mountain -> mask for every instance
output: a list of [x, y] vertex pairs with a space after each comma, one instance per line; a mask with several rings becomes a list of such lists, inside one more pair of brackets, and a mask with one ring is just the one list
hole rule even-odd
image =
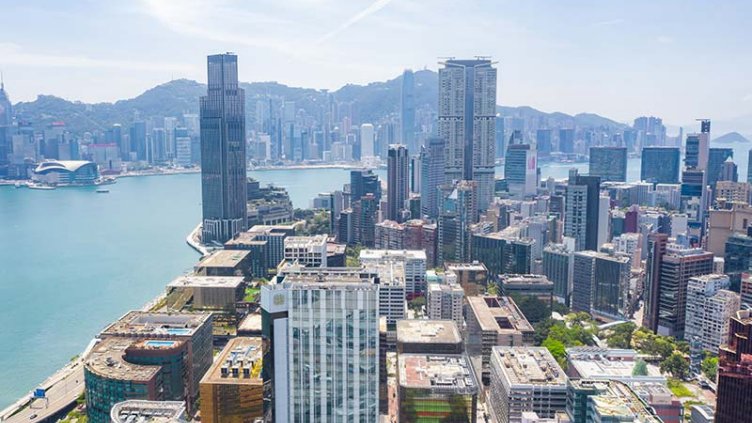
[[[86, 132], [103, 131], [118, 122], [127, 128], [133, 121], [155, 117], [178, 116], [185, 113], [198, 114], [198, 98], [206, 93], [206, 85], [192, 80], [180, 79], [162, 84], [148, 90], [135, 98], [109, 103], [88, 104], [80, 102], [73, 102], [50, 95], [40, 95], [35, 101], [19, 103], [14, 107], [18, 118], [31, 123], [35, 128], [43, 129], [53, 122], [63, 121], [72, 133], [80, 135]], [[339, 102], [341, 107], [350, 107], [355, 120], [361, 122], [376, 122], [387, 116], [399, 113], [402, 75], [390, 80], [360, 85], [348, 84], [335, 91], [293, 87], [274, 82], [240, 83], [245, 90], [248, 127], [255, 125], [257, 103], [267, 108], [268, 98], [272, 99], [273, 107], [278, 108], [285, 101], [294, 101], [296, 108], [305, 110], [316, 119], [321, 119], [331, 96]], [[544, 125], [569, 127], [574, 126], [621, 128], [625, 125], [595, 114], [583, 113], [573, 116], [558, 112], [546, 113], [527, 106], [515, 107], [499, 106], [498, 111], [504, 116], [516, 117], [537, 121]], [[427, 109], [435, 113], [438, 100], [438, 73], [428, 70], [415, 71], [415, 100], [416, 110]]]
[[712, 139], [712, 143], [716, 144], [743, 143], [748, 143], [751, 141], [742, 135], [737, 132], [729, 132], [719, 137]]

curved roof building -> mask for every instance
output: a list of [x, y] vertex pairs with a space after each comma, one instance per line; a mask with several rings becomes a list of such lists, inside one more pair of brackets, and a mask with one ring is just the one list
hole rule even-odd
[[33, 179], [37, 181], [51, 184], [64, 185], [84, 185], [93, 184], [99, 176], [97, 165], [94, 162], [81, 160], [48, 160], [39, 164], [34, 171]]

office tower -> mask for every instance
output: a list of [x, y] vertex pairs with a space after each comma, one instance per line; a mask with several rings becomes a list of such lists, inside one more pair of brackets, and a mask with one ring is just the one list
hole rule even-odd
[[709, 141], [710, 121], [702, 121], [701, 133], [688, 134], [686, 139], [685, 154], [685, 167], [701, 170], [708, 170], [709, 158]]
[[203, 219], [202, 242], [208, 244], [215, 242], [223, 243], [247, 228], [246, 192], [245, 125], [245, 101], [244, 90], [238, 87], [238, 77], [237, 56], [233, 54], [210, 55], [207, 62], [208, 76], [208, 86], [207, 95], [200, 98], [201, 163], [202, 177], [202, 197]]
[[464, 351], [464, 343], [458, 324], [451, 320], [419, 319], [408, 319], [398, 321], [396, 325], [397, 337], [396, 351], [400, 354], [462, 354]]
[[439, 93], [438, 130], [439, 136], [446, 141], [446, 155], [445, 168], [447, 181], [472, 180], [477, 182], [477, 210], [486, 210], [493, 199], [494, 187], [494, 164], [497, 72], [490, 60], [485, 59], [469, 60], [451, 60], [443, 62], [444, 67], [439, 70]]
[[738, 294], [729, 290], [730, 282], [728, 276], [720, 274], [709, 274], [689, 278], [687, 292], [685, 319], [685, 339], [690, 342], [690, 346], [714, 354], [722, 344], [728, 344], [728, 335], [729, 321], [740, 308], [740, 298]]
[[713, 271], [713, 254], [705, 251], [700, 248], [685, 248], [675, 244], [669, 244], [662, 259], [658, 290], [657, 333], [661, 335], [672, 336], [678, 339], [683, 339], [684, 335], [685, 317], [687, 294], [687, 286], [690, 277], [708, 274]]
[[490, 396], [487, 401], [492, 418], [497, 422], [522, 422], [522, 413], [531, 411], [543, 418], [553, 418], [555, 414], [566, 410], [567, 400], [567, 376], [548, 350], [542, 347], [494, 346], [491, 355], [491, 379]]
[[209, 423], [253, 421], [264, 417], [264, 382], [261, 374], [262, 368], [263, 350], [262, 339], [257, 337], [238, 337], [230, 340], [218, 355], [217, 359], [200, 382], [201, 412], [201, 421]]
[[110, 418], [112, 423], [131, 423], [135, 421], [143, 422], [156, 421], [163, 421], [167, 423], [180, 423], [188, 421], [186, 414], [185, 405], [184, 401], [159, 401], [137, 400], [127, 400], [118, 403], [113, 406], [110, 413]]
[[752, 207], [748, 204], [732, 203], [724, 209], [714, 209], [709, 211], [708, 228], [706, 243], [706, 250], [713, 252], [717, 256], [725, 256], [725, 244], [729, 237], [735, 232], [743, 234], [748, 232], [749, 223], [752, 222]]
[[599, 194], [599, 213], [597, 223], [597, 245], [599, 249], [604, 244], [610, 241], [611, 228], [610, 221], [610, 199], [609, 195]]
[[581, 251], [574, 254], [573, 277], [572, 309], [576, 311], [583, 311], [608, 320], [627, 320], [631, 312], [629, 293], [630, 267], [629, 258], [622, 256], [613, 256], [606, 253], [591, 251]]
[[7, 92], [4, 87], [4, 82], [0, 74], [0, 127], [4, 127], [11, 126], [13, 118], [13, 110], [11, 101]]
[[415, 105], [414, 82], [414, 75], [413, 71], [408, 69], [403, 72], [401, 90], [400, 122], [401, 138], [400, 143], [406, 146], [409, 151], [416, 151], [418, 146], [415, 140]]
[[351, 204], [359, 200], [364, 196], [370, 193], [374, 195], [377, 203], [380, 202], [381, 196], [381, 189], [378, 177], [372, 170], [368, 169], [369, 170], [352, 170], [350, 173], [350, 198]]
[[444, 167], [445, 153], [445, 141], [441, 138], [430, 138], [425, 146], [421, 147], [420, 157], [421, 165], [421, 215], [435, 219], [438, 215], [439, 211], [440, 195], [439, 187], [445, 184], [445, 171]]
[[591, 147], [589, 159], [589, 175], [599, 177], [602, 182], [612, 181], [619, 182], [625, 182], [627, 177], [626, 173], [627, 163], [627, 151], [626, 147]]
[[409, 192], [409, 159], [408, 152], [404, 145], [391, 145], [388, 150], [387, 189], [387, 218], [401, 223], [405, 220], [405, 204], [408, 198]]
[[378, 206], [378, 202], [374, 194], [368, 193], [355, 202], [352, 207], [353, 215], [352, 230], [353, 228], [353, 243], [372, 248], [375, 244], [375, 225], [377, 220]]
[[710, 185], [711, 189], [714, 189], [717, 181], [720, 180], [721, 173], [724, 163], [729, 159], [733, 160], [733, 148], [709, 148], [709, 152], [707, 170], [707, 184]]
[[[418, 199], [420, 198], [419, 195], [421, 191], [422, 173], [422, 162], [420, 154], [410, 156], [410, 194], [418, 194]], [[414, 218], [420, 218], [420, 213], [414, 214]], [[418, 205], [420, 209], [420, 201]]]
[[417, 294], [424, 293], [426, 289], [426, 278], [425, 274], [427, 265], [427, 260], [425, 251], [421, 250], [374, 250], [364, 249], [360, 251], [359, 260], [360, 264], [367, 267], [372, 266], [377, 266], [394, 262], [401, 263], [404, 269], [406, 289], [411, 297]]
[[731, 285], [736, 289], [740, 286], [742, 275], [750, 271], [752, 263], [752, 237], [739, 232], [733, 232], [727, 239], [725, 244], [724, 261], [724, 266], [723, 273], [729, 276], [731, 281]]
[[647, 256], [644, 287], [644, 310], [642, 325], [654, 332], [657, 332], [658, 318], [659, 291], [663, 256], [665, 255], [669, 236], [663, 233], [650, 233], [647, 238]]
[[113, 337], [102, 340], [94, 347], [85, 359], [84, 368], [85, 393], [88, 419], [95, 423], [110, 423], [111, 408], [117, 403], [131, 399], [158, 401], [182, 401], [188, 392], [186, 381], [190, 366], [188, 355], [188, 344], [185, 340], [143, 339]]
[[536, 194], [538, 181], [537, 174], [537, 152], [534, 146], [527, 144], [510, 144], [507, 150], [504, 169], [504, 178], [506, 182], [511, 196], [516, 199], [522, 199]]
[[492, 276], [508, 273], [515, 274], [526, 274], [531, 272], [533, 256], [533, 248], [535, 241], [530, 238], [515, 238], [502, 232], [494, 232], [487, 234], [472, 234], [471, 253], [471, 259], [485, 265]]
[[562, 244], [550, 243], [543, 249], [543, 273], [547, 278], [553, 282], [554, 288], [553, 294], [556, 300], [564, 304], [569, 304], [570, 296], [572, 288], [572, 283], [574, 259], [573, 257], [574, 251], [568, 244]]
[[680, 149], [672, 147], [646, 147], [642, 149], [641, 168], [641, 173], [640, 177], [641, 181], [651, 182], [655, 184], [659, 183], [674, 184], [679, 183], [680, 161]]
[[570, 171], [566, 192], [564, 235], [575, 239], [575, 250], [597, 250], [598, 224], [599, 211], [600, 177], [579, 175], [576, 169]]
[[271, 342], [271, 348], [263, 358], [265, 374], [272, 377], [272, 393], [271, 406], [274, 422], [289, 422], [337, 420], [377, 423], [379, 415], [379, 344], [378, 283], [350, 273], [338, 275], [287, 274], [279, 284], [262, 286], [261, 302], [264, 337]]
[[717, 397], [715, 419], [715, 423], [733, 423], [747, 421], [752, 414], [752, 402], [748, 401], [752, 394], [752, 362], [748, 359], [752, 352], [752, 310], [737, 311], [735, 316], [731, 318], [729, 328], [729, 339], [727, 344], [721, 346], [719, 350], [719, 363], [717, 383]]
[[480, 387], [473, 374], [470, 362], [465, 354], [440, 355], [435, 353], [427, 354], [398, 354], [397, 371], [399, 422], [414, 423], [429, 421], [437, 421], [450, 423], [475, 422], [477, 418], [477, 401]]
[[694, 168], [688, 168], [682, 172], [682, 175], [680, 207], [681, 211], [686, 212], [689, 216], [689, 221], [696, 227], [701, 227], [705, 217], [705, 211], [707, 208], [707, 171]]
[[734, 182], [738, 182], [738, 166], [730, 159], [728, 159], [722, 163], [720, 168], [720, 172], [717, 180], [713, 187], [716, 191], [720, 182], [728, 182], [726, 181]]
[[533, 345], [534, 329], [512, 299], [508, 297], [484, 296], [468, 296], [465, 312], [467, 327], [467, 333], [466, 348], [478, 377], [487, 386], [491, 371], [490, 364], [492, 347], [497, 345], [510, 346]]
[[147, 145], [146, 122], [140, 121], [135, 121], [130, 129], [130, 152], [128, 157], [123, 157], [124, 160], [137, 161], [143, 161], [147, 160]]
[[570, 154], [574, 153], [575, 131], [573, 128], [564, 128], [559, 130], [559, 150], [561, 153]]
[[543, 158], [547, 158], [551, 155], [552, 149], [552, 129], [538, 129], [536, 133], [536, 144], [535, 148], [537, 151], [539, 157]]
[[360, 126], [360, 132], [361, 158], [372, 157], [374, 156], [374, 143], [375, 137], [374, 126], [370, 123], [365, 123]]
[[298, 263], [306, 267], [327, 267], [327, 235], [314, 235], [312, 236], [292, 236], [284, 238], [284, 259], [291, 263]]
[[[155, 339], [161, 341], [172, 341], [168, 343], [145, 344], [146, 350], [150, 348], [164, 347], [168, 350], [182, 343], [186, 348], [186, 374], [183, 381], [187, 386], [185, 392], [186, 403], [189, 410], [193, 408], [198, 395], [199, 385], [201, 378], [212, 364], [212, 315], [208, 313], [178, 313], [131, 311], [103, 330], [99, 335], [99, 339], [106, 340], [112, 338], [118, 339], [125, 338], [130, 341]], [[107, 347], [102, 347], [103, 354], [118, 354], [116, 350], [105, 351]], [[149, 353], [145, 351], [147, 358]], [[118, 353], [122, 355], [122, 350]]]
[[438, 262], [465, 262], [470, 260], [471, 235], [470, 225], [476, 221], [478, 213], [477, 198], [478, 185], [476, 181], [463, 180], [454, 185], [448, 195], [444, 197], [438, 221], [439, 238], [438, 243]]
[[426, 308], [429, 319], [440, 320], [453, 320], [461, 328], [464, 323], [462, 312], [462, 307], [464, 296], [464, 289], [458, 284], [428, 283]]
[[662, 122], [661, 118], [650, 116], [651, 117], [642, 116], [644, 117], [639, 117], [634, 120], [633, 129], [636, 130], [641, 137], [643, 146], [659, 146], [664, 145], [666, 136], [666, 129]]

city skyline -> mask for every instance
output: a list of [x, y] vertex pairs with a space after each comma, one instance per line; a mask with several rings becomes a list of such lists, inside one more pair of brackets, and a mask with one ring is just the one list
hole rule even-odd
[[[594, 112], [627, 122], [639, 115], [659, 115], [672, 125], [688, 125], [694, 117], [709, 116], [719, 123], [752, 113], [752, 84], [742, 75], [749, 59], [749, 47], [739, 42], [745, 38], [744, 22], [752, 11], [747, 3], [729, 2], [718, 7], [698, 4], [691, 8], [673, 1], [652, 5], [647, 15], [639, 4], [580, 5], [498, 4], [482, 3], [424, 5], [414, 1], [387, 0], [354, 2], [343, 5], [330, 1], [298, 1], [281, 4], [260, 3], [251, 11], [234, 1], [216, 5], [200, 2], [182, 5], [151, 1], [136, 2], [109, 7], [77, 1], [63, 7], [45, 8], [43, 4], [6, 6], [9, 13], [19, 17], [0, 29], [4, 42], [0, 44], [0, 65], [14, 101], [32, 101], [40, 92], [91, 103], [132, 97], [157, 84], [177, 77], [203, 81], [202, 62], [195, 58], [220, 50], [257, 58], [256, 64], [240, 74], [240, 81], [276, 81], [293, 86], [334, 89], [350, 83], [360, 84], [397, 77], [405, 68], [437, 70], [438, 57], [488, 55], [500, 60], [498, 104], [527, 105], [547, 111]], [[441, 29], [448, 24], [477, 25], [488, 35], [469, 43], [468, 36], [453, 37]], [[32, 20], [42, 27], [66, 22], [80, 29], [53, 36], [20, 24]], [[695, 31], [690, 22], [704, 21], [707, 31]], [[722, 60], [735, 66], [714, 66]], [[692, 66], [693, 73], [677, 71]], [[110, 35], [104, 29], [118, 29]], [[88, 37], [92, 31], [102, 36]]]

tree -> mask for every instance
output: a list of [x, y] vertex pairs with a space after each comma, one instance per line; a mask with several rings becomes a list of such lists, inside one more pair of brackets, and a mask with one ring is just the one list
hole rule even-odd
[[710, 380], [715, 382], [717, 374], [718, 366], [718, 357], [714, 357], [710, 356], [712, 357], [707, 357], [702, 360], [701, 365], [701, 372]]
[[549, 337], [543, 341], [542, 346], [548, 349], [551, 354], [557, 361], [562, 368], [566, 368], [566, 346], [560, 341]]
[[689, 372], [689, 364], [680, 351], [673, 351], [660, 365], [660, 372], [671, 374], [672, 376], [682, 380], [686, 378]]
[[541, 321], [552, 316], [550, 309], [546, 303], [537, 297], [532, 295], [525, 295], [513, 294], [512, 299], [529, 322], [534, 323]]
[[646, 376], [648, 375], [648, 371], [647, 364], [644, 360], [640, 359], [638, 359], [635, 363], [632, 373], [633, 376]]
[[605, 336], [609, 347], [614, 348], [631, 348], [631, 343], [633, 335], [636, 329], [636, 325], [630, 321], [611, 328]]
[[424, 296], [418, 296], [409, 301], [408, 305], [410, 309], [411, 309], [417, 312], [421, 310], [426, 304], [426, 300]]

